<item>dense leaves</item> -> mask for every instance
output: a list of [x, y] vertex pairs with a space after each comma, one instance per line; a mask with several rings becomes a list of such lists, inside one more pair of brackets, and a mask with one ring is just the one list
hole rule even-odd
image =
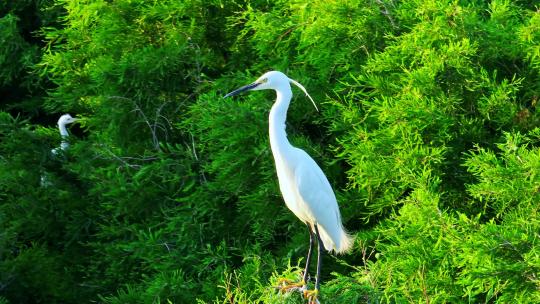
[[[274, 288], [280, 278], [298, 279], [308, 243], [307, 229], [283, 206], [267, 137], [267, 117], [274, 95], [268, 91], [225, 99], [220, 96], [271, 69], [281, 70], [304, 85], [322, 109], [319, 115], [301, 93], [296, 91], [288, 116], [287, 130], [291, 143], [306, 150], [323, 168], [336, 191], [346, 227], [357, 237], [354, 249], [348, 256], [324, 256], [321, 303], [540, 303], [539, 215], [540, 187], [540, 115], [537, 109], [540, 94], [540, 8], [535, 1], [445, 1], [421, 0], [261, 1], [28, 0], [0, 1], [0, 303], [304, 303], [299, 293], [280, 295]], [[69, 112], [81, 119], [70, 127], [69, 148], [61, 153], [50, 152], [62, 141], [54, 122], [61, 114]]]

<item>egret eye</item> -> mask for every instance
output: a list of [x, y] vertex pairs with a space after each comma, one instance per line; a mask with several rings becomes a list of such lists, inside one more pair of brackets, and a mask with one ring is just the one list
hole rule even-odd
[[264, 78], [260, 80], [259, 83], [263, 84], [268, 82], [268, 78]]

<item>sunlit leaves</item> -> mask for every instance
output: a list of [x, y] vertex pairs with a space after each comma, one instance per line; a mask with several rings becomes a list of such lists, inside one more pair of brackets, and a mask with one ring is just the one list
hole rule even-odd
[[[306, 228], [285, 208], [279, 191], [267, 134], [267, 116], [275, 94], [263, 91], [226, 100], [220, 96], [271, 69], [280, 69], [304, 85], [320, 106], [320, 116], [296, 88], [286, 123], [290, 142], [308, 152], [321, 165], [337, 193], [346, 228], [358, 237], [351, 255], [323, 258], [322, 303], [539, 303], [538, 206], [540, 189], [539, 72], [539, 15], [533, 1], [376, 0], [304, 1], [153, 1], [134, 0], [8, 1], [1, 4], [0, 82], [3, 95], [0, 120], [0, 302], [67, 302], [80, 301], [114, 303], [302, 303], [301, 294], [280, 295], [273, 288], [279, 277], [298, 278], [307, 248]], [[60, 111], [84, 118], [70, 128], [70, 149], [58, 158], [49, 153], [61, 140], [54, 123]]]

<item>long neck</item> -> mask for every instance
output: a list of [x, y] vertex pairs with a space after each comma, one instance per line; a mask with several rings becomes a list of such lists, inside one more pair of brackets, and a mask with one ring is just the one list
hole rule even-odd
[[66, 140], [69, 135], [65, 124], [60, 123], [58, 125], [61, 137], [62, 137], [61, 148], [62, 150], [67, 149], [69, 145], [67, 141]]
[[58, 124], [59, 129], [60, 133], [60, 134], [63, 138], [69, 136], [69, 134], [67, 130], [66, 125], [62, 123]]
[[271, 109], [269, 116], [269, 131], [271, 148], [275, 157], [279, 154], [283, 154], [277, 152], [292, 147], [287, 138], [286, 129], [285, 131], [286, 125], [285, 124], [287, 116], [287, 112], [292, 96], [291, 87], [287, 86], [276, 91], [277, 95], [276, 100], [274, 104]]

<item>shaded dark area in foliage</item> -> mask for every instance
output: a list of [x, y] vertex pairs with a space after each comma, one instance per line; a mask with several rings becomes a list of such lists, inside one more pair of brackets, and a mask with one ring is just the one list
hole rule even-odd
[[[273, 287], [281, 276], [297, 280], [308, 244], [307, 229], [287, 210], [280, 195], [267, 136], [267, 116], [275, 94], [266, 91], [224, 101], [223, 94], [274, 68], [303, 83], [322, 109], [319, 115], [301, 92], [295, 92], [286, 125], [290, 141], [313, 156], [333, 183], [347, 228], [357, 237], [353, 252], [343, 256], [324, 256], [321, 303], [540, 303], [539, 217], [540, 173], [540, 9], [535, 1], [433, 1], [429, 0], [269, 1], [24, 0], [0, 2], [0, 303], [304, 303], [299, 294], [279, 295]], [[63, 112], [81, 118], [69, 128], [69, 149], [60, 154], [50, 152], [62, 142], [55, 124]]]

